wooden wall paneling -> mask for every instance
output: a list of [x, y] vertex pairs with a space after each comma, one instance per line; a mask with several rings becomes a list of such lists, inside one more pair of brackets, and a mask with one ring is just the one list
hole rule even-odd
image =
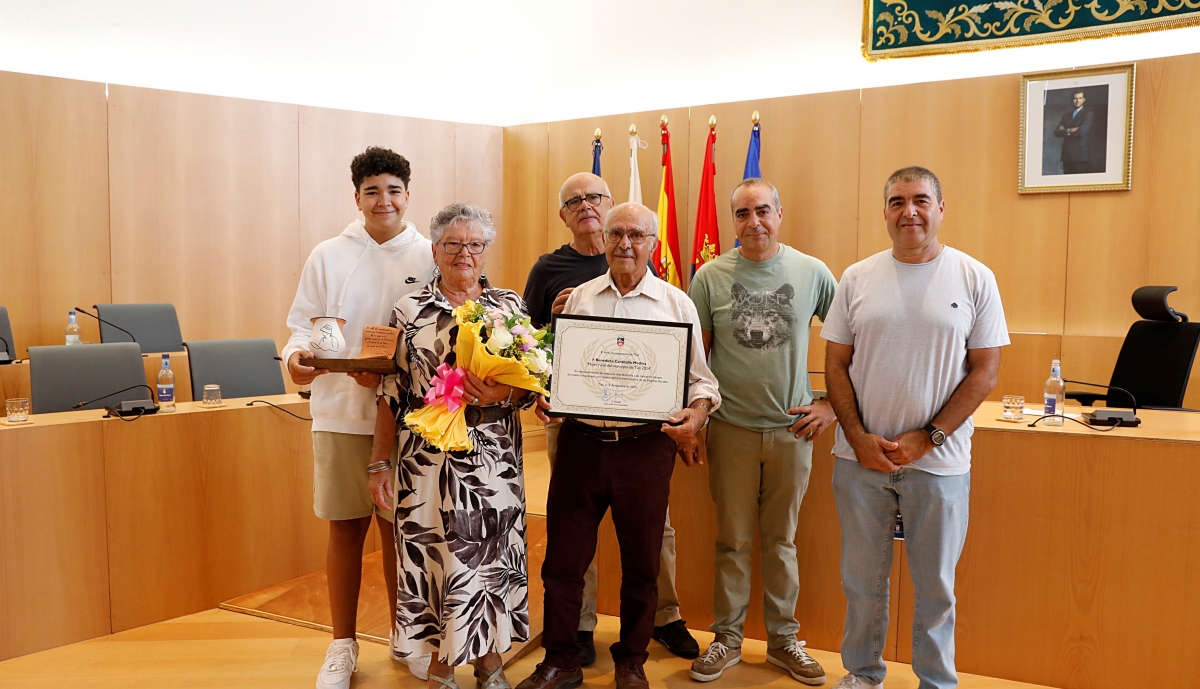
[[1195, 193], [1195, 181], [1200, 175], [1200, 137], [1196, 137], [1196, 113], [1200, 108], [1200, 54], [1138, 62], [1132, 191], [1077, 193], [1070, 194], [1070, 237], [1066, 290], [1066, 334], [1123, 337], [1130, 324], [1138, 318], [1130, 303], [1133, 290], [1144, 285], [1178, 285], [1180, 290], [1171, 296], [1172, 306], [1186, 313], [1200, 313], [1200, 273], [1195, 268], [1200, 259], [1200, 196]]
[[629, 126], [636, 125], [639, 137], [649, 145], [639, 150], [638, 159], [643, 204], [656, 212], [662, 179], [662, 150], [659, 124], [661, 116], [667, 114], [672, 143], [672, 160], [680, 239], [681, 263], [686, 265], [690, 258], [690, 243], [686, 242], [693, 212], [687, 202], [690, 176], [689, 108], [676, 108], [554, 122], [548, 124], [548, 165], [545, 213], [548, 230], [548, 250], [552, 250], [572, 240], [570, 232], [559, 216], [558, 193], [564, 181], [574, 173], [591, 171], [593, 134], [596, 128], [602, 129], [604, 149], [601, 158], [602, 175], [610, 187], [615, 205], [630, 200]]
[[206, 434], [217, 410], [206, 414], [155, 415], [130, 424], [108, 422], [103, 425], [110, 584], [112, 607], [112, 630], [117, 632], [214, 607], [219, 601], [210, 596], [212, 575], [207, 569], [209, 556], [205, 534], [205, 492], [209, 468], [199, 440]]
[[525, 239], [517, 233], [518, 229], [506, 230], [504, 222], [503, 195], [503, 163], [504, 139], [502, 127], [464, 124], [455, 124], [455, 171], [454, 200], [482, 205], [491, 212], [497, 232], [496, 240], [488, 250], [486, 271], [490, 281], [498, 287], [507, 287], [514, 282], [511, 273], [506, 269], [504, 247], [506, 242], [521, 242]]
[[[113, 627], [114, 632], [214, 607], [221, 601], [322, 568], [327, 535], [325, 525], [312, 514], [312, 457], [309, 425], [267, 407], [202, 410], [189, 405], [176, 414], [150, 417], [133, 424], [105, 423], [104, 448]], [[307, 414], [307, 403], [285, 405], [296, 413]]]
[[692, 107], [690, 154], [691, 184], [687, 203], [692, 215], [684, 261], [690, 263], [695, 221], [710, 116], [717, 116], [716, 171], [716, 204], [722, 251], [732, 250], [735, 238], [729, 201], [733, 189], [742, 179], [754, 110], [760, 111], [762, 146], [761, 168], [766, 179], [778, 188], [784, 215], [779, 237], [784, 243], [824, 261], [837, 278], [857, 258], [859, 99], [857, 91], [839, 92]]
[[1028, 333], [1010, 333], [1011, 344], [1001, 349], [1001, 361], [997, 384], [987, 399], [1000, 400], [1005, 395], [1019, 394], [1025, 397], [1027, 405], [1036, 407], [1041, 404], [1044, 385], [1049, 376], [1050, 362], [1054, 359], [1062, 359], [1063, 337], [1059, 335]]
[[110, 633], [104, 477], [101, 424], [87, 421], [65, 427], [22, 427], [0, 428], [0, 654], [1, 660]]
[[1197, 445], [1090, 436], [1067, 437], [1060, 434], [986, 431], [975, 433], [970, 530], [957, 574], [957, 665], [961, 671], [1069, 689], [1109, 689], [1127, 685], [1124, 648], [1139, 648], [1139, 683], [1149, 686], [1171, 682], [1191, 667], [1200, 630], [1198, 590], [1200, 586], [1200, 519], [1191, 505], [1200, 480], [1194, 469]]
[[185, 340], [272, 336], [280, 347], [287, 341], [285, 319], [299, 276], [297, 106], [118, 86], [109, 89], [112, 227], [112, 299], [117, 302], [174, 302]]
[[862, 92], [859, 259], [891, 247], [883, 217], [882, 187], [892, 171], [908, 165], [921, 165], [934, 171], [941, 179], [947, 214], [939, 236], [943, 242], [979, 259], [996, 273], [1010, 331], [1063, 333], [1068, 202], [1065, 194], [1021, 195], [1017, 193], [1020, 93], [1020, 75], [1002, 76], [868, 89]]
[[508, 127], [503, 130], [503, 225], [518, 241], [503, 242], [498, 256], [493, 256], [492, 260], [501, 259], [507, 287], [523, 294], [529, 270], [540, 255], [548, 250], [546, 205], [547, 201], [547, 125], [543, 123]]
[[17, 363], [17, 362], [0, 366], [0, 399], [31, 398], [29, 368], [27, 361]]
[[[68, 311], [75, 306], [110, 301], [107, 121], [104, 84], [0, 72], [0, 243], [4, 244], [0, 256], [0, 304], [8, 308], [18, 355], [24, 358], [28, 346], [62, 344]], [[80, 323], [85, 341], [99, 341], [97, 326], [81, 316]]]
[[455, 123], [304, 106], [299, 106], [300, 267], [319, 242], [336, 236], [352, 221], [362, 217], [355, 204], [350, 169], [351, 159], [370, 146], [382, 146], [401, 154], [411, 163], [410, 200], [404, 219], [413, 223], [423, 234], [428, 235], [429, 220], [442, 208], [455, 200]]

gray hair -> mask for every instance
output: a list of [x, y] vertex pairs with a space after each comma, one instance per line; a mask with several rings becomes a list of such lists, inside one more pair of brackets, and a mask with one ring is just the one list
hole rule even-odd
[[567, 178], [561, 186], [559, 192], [558, 197], [560, 207], [565, 201], [565, 196], [567, 188], [572, 179], [581, 176], [596, 177], [604, 186], [604, 193], [611, 198], [612, 196], [610, 189], [606, 181], [601, 177], [593, 175], [589, 172], [580, 172], [572, 175]]
[[903, 181], [907, 182], [924, 181], [930, 184], [934, 191], [938, 202], [942, 202], [942, 189], [938, 177], [931, 171], [926, 168], [918, 166], [908, 166], [893, 172], [886, 182], [884, 188], [884, 200], [886, 205], [891, 185], [896, 182]]
[[740, 188], [747, 187], [764, 187], [770, 189], [772, 196], [773, 205], [776, 210], [780, 210], [780, 199], [778, 191], [774, 185], [762, 178], [755, 177], [745, 179], [738, 184], [731, 193], [730, 200], [731, 208], [733, 204], [733, 197]]
[[650, 219], [649, 226], [649, 234], [656, 242], [658, 237], [658, 215], [642, 204], [635, 202], [627, 202], [615, 206], [606, 216], [604, 220], [604, 229], [608, 230], [611, 224], [611, 219], [615, 217], [619, 211], [628, 208], [639, 208], [647, 213]]
[[435, 244], [440, 241], [446, 229], [457, 222], [472, 223], [482, 231], [484, 241], [489, 243], [495, 240], [496, 234], [491, 213], [481, 206], [465, 203], [454, 203], [445, 207], [432, 218], [430, 224], [430, 239]]

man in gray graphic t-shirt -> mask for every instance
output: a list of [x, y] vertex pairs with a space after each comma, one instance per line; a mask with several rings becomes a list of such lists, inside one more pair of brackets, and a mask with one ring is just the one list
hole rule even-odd
[[824, 669], [805, 650], [795, 612], [800, 585], [794, 540], [812, 466], [812, 440], [835, 420], [828, 400], [813, 401], [807, 366], [810, 326], [813, 316], [824, 319], [837, 286], [833, 274], [822, 261], [777, 241], [783, 214], [776, 188], [764, 179], [750, 178], [737, 185], [730, 199], [739, 246], [703, 266], [692, 279], [688, 294], [696, 305], [711, 369], [719, 381], [723, 405], [713, 412], [707, 438], [710, 490], [717, 509], [715, 562], [713, 642], [693, 664], [689, 675], [696, 681], [712, 681], [739, 660], [750, 596], [750, 579], [754, 537], [759, 536], [763, 587], [763, 616], [768, 635], [768, 660], [802, 683], [819, 684], [825, 679]]
[[841, 655], [847, 674], [834, 689], [881, 687], [886, 671], [881, 655], [888, 622], [887, 585], [896, 512], [904, 514], [907, 558], [918, 602], [913, 620], [913, 669], [924, 687], [943, 689], [958, 686], [954, 662], [954, 573], [964, 543], [968, 520], [972, 413], [995, 386], [1001, 347], [1010, 343], [995, 276], [984, 264], [937, 241], [945, 207], [938, 178], [925, 168], [911, 167], [894, 172], [884, 187], [884, 217], [894, 246], [847, 268], [820, 333], [826, 340], [826, 384], [839, 421], [835, 447], [834, 493], [841, 531], [841, 573], [848, 606]]

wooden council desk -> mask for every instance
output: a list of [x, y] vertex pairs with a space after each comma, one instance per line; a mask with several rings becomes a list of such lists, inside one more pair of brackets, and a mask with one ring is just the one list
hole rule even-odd
[[[248, 399], [234, 399], [217, 409], [204, 409], [191, 402], [179, 402], [177, 413], [151, 415], [132, 422], [102, 418], [104, 411], [81, 411], [31, 416], [33, 424], [10, 426], [0, 420], [0, 660], [216, 607], [220, 602], [324, 567], [327, 527], [312, 512], [311, 424], [264, 405], [246, 406]], [[309, 405], [295, 394], [263, 397], [303, 417]]]
[[[1135, 686], [1200, 686], [1195, 667], [1200, 654], [1200, 414], [1141, 410], [1142, 427], [1101, 433], [1070, 422], [1058, 429], [1000, 422], [1001, 403], [985, 402], [974, 416], [971, 512], [967, 541], [957, 571], [957, 666], [960, 671], [1069, 689], [1102, 689]], [[837, 651], [841, 643], [846, 603], [839, 584], [840, 535], [832, 494], [832, 428], [816, 441], [810, 485], [802, 506], [796, 542], [801, 587], [797, 613], [802, 637], [814, 648]], [[676, 530], [678, 590], [683, 616], [694, 630], [712, 624], [715, 518], [705, 467], [688, 468], [677, 464], [672, 486], [671, 521]], [[913, 594], [902, 541], [896, 543], [892, 574], [891, 619], [885, 659], [911, 663]], [[616, 615], [619, 603], [619, 557], [610, 523], [606, 523], [598, 554], [601, 570], [600, 611]], [[765, 640], [757, 539], [746, 636]]]

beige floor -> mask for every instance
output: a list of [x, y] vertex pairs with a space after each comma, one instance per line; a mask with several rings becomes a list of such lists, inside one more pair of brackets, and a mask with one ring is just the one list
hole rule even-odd
[[[105, 637], [54, 649], [0, 663], [0, 688], [45, 689], [67, 687], [93, 689], [160, 689], [311, 688], [328, 643], [327, 633], [222, 610], [213, 610]], [[802, 686], [765, 663], [765, 643], [747, 640], [742, 664], [730, 669], [723, 678], [707, 685], [710, 689], [756, 687], [796, 689]], [[416, 689], [425, 685], [391, 662], [383, 645], [363, 643], [354, 688], [404, 687]], [[675, 689], [696, 689], [699, 685], [687, 677], [689, 662], [670, 655], [660, 646], [653, 643], [647, 673], [653, 686]], [[585, 687], [613, 686], [612, 665], [605, 648], [617, 638], [617, 620], [602, 616], [596, 637], [601, 659], [585, 673]], [[962, 689], [1030, 689], [1033, 685], [962, 675]], [[914, 689], [918, 684], [909, 667], [892, 663], [886, 689]], [[514, 685], [533, 671], [542, 654], [537, 651], [513, 665], [508, 674]], [[828, 672], [828, 688], [843, 674], [836, 653], [812, 651]], [[475, 689], [468, 668], [457, 673], [462, 689]], [[710, 633], [696, 632], [703, 645], [711, 639]]]

